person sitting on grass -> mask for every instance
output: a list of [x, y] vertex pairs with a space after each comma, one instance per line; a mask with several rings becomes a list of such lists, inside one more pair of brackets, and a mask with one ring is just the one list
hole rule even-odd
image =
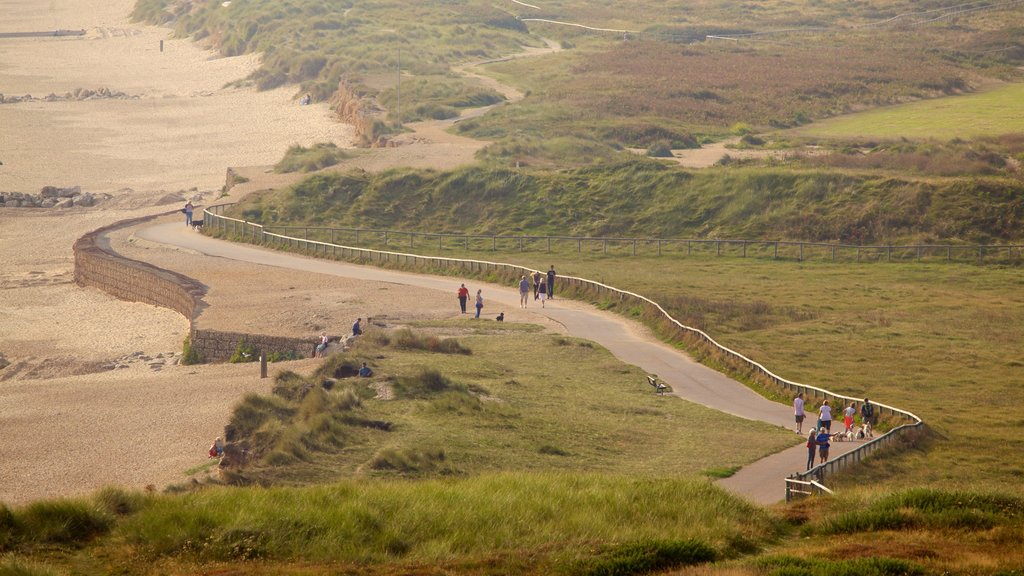
[[361, 367], [358, 372], [359, 377], [370, 377], [374, 374], [371, 368], [370, 369], [364, 361]]

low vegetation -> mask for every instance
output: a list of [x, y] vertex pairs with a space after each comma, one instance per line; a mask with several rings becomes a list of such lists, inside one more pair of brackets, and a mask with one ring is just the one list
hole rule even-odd
[[698, 479], [645, 479], [580, 473], [505, 473], [430, 480], [353, 480], [306, 488], [238, 489], [211, 487], [186, 493], [161, 495], [106, 489], [89, 498], [39, 503], [15, 510], [0, 506], [0, 571], [5, 574], [107, 573], [136, 574], [178, 573], [273, 574], [301, 569], [306, 575], [356, 571], [362, 574], [482, 574], [486, 573], [583, 575], [690, 574], [686, 567], [700, 565], [700, 574], [891, 576], [957, 574], [1012, 576], [1024, 565], [1024, 553], [1014, 544], [1023, 526], [1021, 498], [998, 493], [923, 490], [808, 501], [780, 510], [759, 509]]
[[[1016, 242], [1024, 238], [1023, 181], [999, 176], [922, 180], [897, 175], [795, 170], [791, 167], [743, 167], [693, 171], [669, 167], [652, 160], [632, 158], [598, 167], [554, 172], [536, 172], [477, 166], [446, 172], [419, 170], [396, 170], [375, 174], [358, 171], [318, 174], [283, 192], [252, 195], [228, 211], [230, 215], [266, 225], [346, 226], [410, 231], [514, 235], [603, 236], [651, 238], [716, 238], [827, 241], [862, 244], [901, 242], [940, 243]], [[976, 162], [986, 162], [978, 147], [960, 146], [958, 154], [975, 154]], [[927, 148], [907, 146], [926, 156]], [[1006, 139], [1005, 147], [1016, 146], [1015, 140]]]
[[[277, 375], [272, 395], [249, 395], [237, 407], [226, 430], [227, 448], [223, 474], [228, 483], [265, 485], [329, 481], [355, 476], [417, 478], [472, 475], [503, 471], [581, 471], [624, 473], [642, 471], [652, 476], [695, 475], [708, 468], [738, 466], [795, 442], [792, 435], [762, 424], [738, 420], [686, 402], [667, 403], [650, 393], [643, 373], [617, 363], [606, 352], [585, 341], [530, 332], [527, 339], [517, 326], [467, 321], [451, 321], [426, 333], [422, 330], [370, 331], [350, 352], [330, 356], [311, 376], [285, 371]], [[686, 428], [688, 438], [703, 439], [694, 444], [671, 441]], [[370, 379], [355, 376], [364, 361], [374, 370]], [[727, 452], [716, 449], [713, 440], [738, 444]], [[538, 364], [532, 360], [537, 349], [545, 349], [545, 362]], [[457, 339], [442, 336], [444, 331], [470, 332]], [[661, 431], [653, 439], [647, 431], [654, 425]]]
[[318, 143], [309, 148], [298, 145], [290, 147], [283, 158], [274, 167], [275, 172], [283, 173], [298, 172], [312, 172], [335, 165], [349, 156], [333, 143]]

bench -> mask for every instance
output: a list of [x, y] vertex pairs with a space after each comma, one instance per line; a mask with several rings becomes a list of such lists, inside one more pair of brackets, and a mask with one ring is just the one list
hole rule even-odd
[[659, 382], [655, 376], [648, 375], [647, 378], [648, 382], [655, 390], [657, 395], [662, 395], [666, 392], [671, 392], [670, 388], [665, 384], [661, 382]]

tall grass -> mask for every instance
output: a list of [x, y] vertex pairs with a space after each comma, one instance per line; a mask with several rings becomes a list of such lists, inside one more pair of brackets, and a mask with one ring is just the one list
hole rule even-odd
[[[761, 542], [779, 532], [779, 526], [769, 515], [701, 481], [669, 479], [655, 481], [575, 474], [501, 474], [446, 481], [388, 482], [355, 482], [301, 489], [208, 490], [184, 496], [162, 498], [120, 524], [117, 533], [137, 550], [154, 558], [169, 555], [187, 555], [203, 560], [225, 560], [258, 557], [312, 561], [433, 563], [485, 558], [524, 549], [547, 550], [537, 561], [550, 566], [574, 564], [589, 556], [592, 542], [660, 541], [667, 533], [680, 540], [694, 539], [725, 555], [735, 554], [729, 543], [742, 539]], [[707, 552], [696, 553], [698, 558], [707, 559]], [[676, 505], [684, 497], [690, 505]]]
[[341, 226], [413, 231], [511, 235], [602, 236], [645, 238], [729, 238], [844, 242], [854, 244], [896, 242], [978, 243], [1016, 241], [1024, 239], [1024, 210], [1019, 183], [999, 177], [937, 180], [758, 167], [691, 172], [632, 157], [616, 163], [564, 171], [534, 171], [478, 166], [441, 173], [424, 170], [396, 170], [378, 174], [358, 172], [316, 175], [283, 192], [251, 196], [228, 213], [267, 225]]

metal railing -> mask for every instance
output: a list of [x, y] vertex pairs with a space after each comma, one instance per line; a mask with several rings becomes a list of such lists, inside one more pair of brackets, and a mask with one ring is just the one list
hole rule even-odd
[[1024, 262], [1024, 245], [957, 245], [935, 244], [893, 245], [865, 245], [775, 240], [715, 239], [678, 239], [572, 236], [496, 235], [404, 231], [385, 229], [303, 226], [265, 226], [266, 231], [305, 240], [316, 240], [332, 244], [352, 244], [373, 247], [413, 249], [425, 247], [442, 250], [485, 251], [528, 251], [625, 254], [638, 256], [729, 256], [733, 257], [856, 262], [928, 262], [992, 263]]
[[[283, 246], [313, 254], [339, 258], [360, 258], [373, 261], [419, 266], [428, 266], [467, 269], [473, 272], [494, 271], [519, 275], [533, 273], [532, 269], [514, 264], [414, 254], [354, 247], [269, 232], [261, 225], [220, 215], [224, 204], [204, 209], [206, 230], [214, 230], [262, 245]], [[788, 380], [775, 374], [759, 363], [719, 343], [703, 331], [683, 324], [674, 318], [659, 304], [641, 295], [590, 280], [568, 276], [559, 276], [556, 280], [561, 286], [589, 290], [602, 297], [617, 297], [622, 301], [630, 300], [648, 306], [683, 333], [690, 335], [757, 375], [786, 390], [796, 393], [803, 392], [808, 401], [819, 398], [832, 401], [859, 402], [863, 399], [839, 394], [817, 387]], [[907, 424], [896, 426], [881, 436], [833, 460], [817, 466], [805, 472], [792, 475], [787, 480], [787, 495], [790, 480], [824, 482], [827, 477], [850, 465], [857, 463], [880, 448], [892, 445], [900, 436], [923, 428], [923, 421], [913, 413], [874, 401], [876, 416], [892, 416], [908, 420]]]

